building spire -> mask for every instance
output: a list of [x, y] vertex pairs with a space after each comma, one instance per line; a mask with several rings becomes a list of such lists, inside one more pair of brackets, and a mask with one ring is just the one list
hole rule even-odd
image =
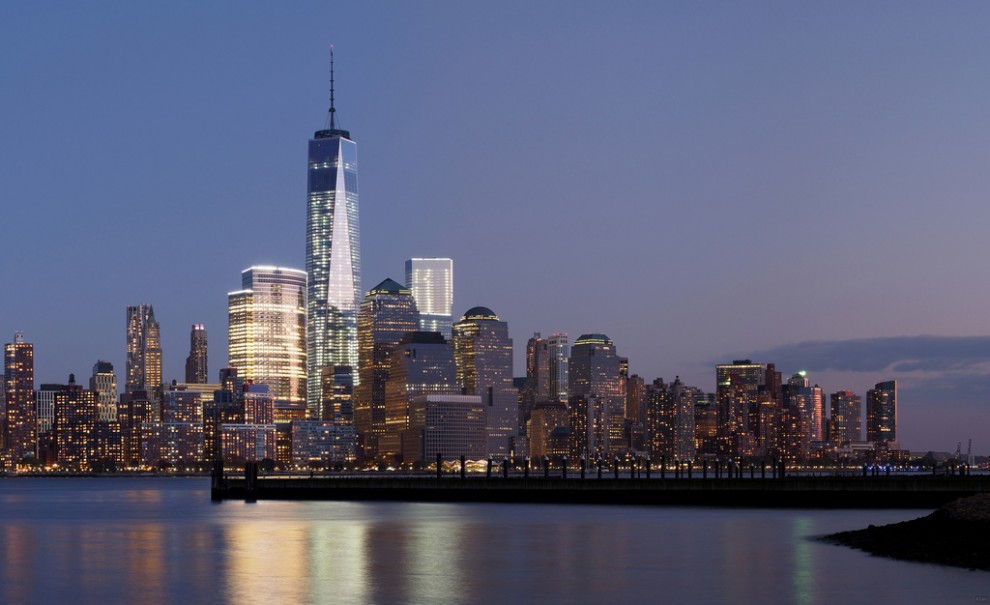
[[330, 46], [330, 96], [329, 119], [329, 129], [332, 131], [336, 129], [335, 124], [334, 88], [334, 47], [332, 43]]

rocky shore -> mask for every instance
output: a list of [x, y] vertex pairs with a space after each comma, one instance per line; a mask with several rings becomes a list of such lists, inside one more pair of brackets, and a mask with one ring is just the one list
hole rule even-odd
[[924, 517], [910, 521], [878, 527], [872, 525], [862, 530], [842, 532], [822, 537], [822, 541], [856, 548], [878, 556], [961, 567], [977, 570], [990, 571], [990, 492], [957, 500]]

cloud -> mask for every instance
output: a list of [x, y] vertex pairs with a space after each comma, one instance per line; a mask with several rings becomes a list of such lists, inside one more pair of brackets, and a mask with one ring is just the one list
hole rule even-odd
[[833, 341], [812, 341], [783, 345], [760, 351], [749, 352], [744, 354], [753, 360], [800, 368], [815, 372], [833, 371], [910, 373], [927, 372], [961, 374], [990, 375], [990, 336], [954, 337], [930, 336], [910, 336], [906, 337], [874, 338]]

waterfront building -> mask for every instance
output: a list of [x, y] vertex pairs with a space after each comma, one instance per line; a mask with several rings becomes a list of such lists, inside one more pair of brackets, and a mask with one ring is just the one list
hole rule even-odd
[[161, 410], [161, 420], [166, 423], [203, 423], [203, 394], [199, 391], [194, 391], [174, 383], [163, 394]]
[[407, 334], [418, 331], [418, 311], [411, 290], [390, 279], [385, 279], [369, 291], [362, 302], [358, 317], [358, 383], [354, 388], [353, 403], [355, 428], [359, 437], [359, 454], [366, 459], [375, 459], [379, 451], [379, 442], [386, 430], [386, 385], [389, 379], [394, 349]]
[[130, 468], [136, 468], [141, 466], [143, 458], [143, 433], [142, 428], [145, 423], [160, 421], [160, 407], [157, 402], [150, 399], [146, 391], [134, 391], [121, 394], [118, 409], [118, 416], [122, 445], [122, 454], [123, 466]]
[[568, 364], [568, 389], [572, 423], [574, 446], [573, 457], [585, 453], [589, 459], [598, 456], [608, 457], [623, 448], [625, 400], [622, 383], [620, 358], [616, 354], [614, 343], [605, 334], [582, 334], [573, 344]]
[[406, 285], [410, 288], [419, 313], [419, 331], [438, 331], [448, 340], [452, 339], [453, 271], [453, 261], [449, 258], [412, 258], [405, 262], [405, 273]]
[[569, 426], [566, 403], [549, 402], [537, 403], [533, 408], [527, 426], [527, 434], [529, 441], [529, 456], [534, 459], [550, 455], [549, 441], [551, 433], [559, 427], [565, 427]]
[[837, 447], [845, 443], [854, 443], [862, 440], [862, 409], [860, 396], [849, 390], [843, 390], [830, 394], [831, 427], [830, 442]]
[[117, 422], [117, 380], [113, 366], [110, 362], [98, 360], [92, 370], [92, 374], [89, 380], [89, 389], [98, 393], [98, 420], [105, 422]]
[[91, 461], [96, 460], [98, 447], [95, 442], [95, 431], [99, 416], [99, 400], [97, 391], [84, 390], [81, 385], [76, 384], [74, 375], [70, 373], [68, 384], [64, 386], [55, 394], [53, 431], [55, 450], [55, 461], [62, 467], [78, 471], [89, 469]]
[[150, 422], [142, 424], [143, 439], [141, 445], [141, 458], [146, 465], [151, 467], [184, 466], [191, 466], [203, 460], [204, 456], [203, 446], [204, 442], [203, 424], [199, 422], [192, 423], [186, 422]]
[[812, 457], [814, 450], [822, 445], [824, 433], [823, 425], [824, 407], [822, 390], [818, 385], [810, 386], [806, 371], [800, 371], [792, 376], [782, 388], [783, 398], [782, 429], [783, 441], [783, 455], [790, 460], [806, 460]]
[[308, 146], [307, 222], [306, 227], [306, 271], [309, 277], [306, 315], [308, 366], [307, 400], [312, 418], [320, 418], [321, 379], [323, 367], [338, 365], [358, 367], [357, 326], [358, 303], [362, 291], [361, 278], [358, 203], [358, 171], [357, 148], [348, 131], [338, 128], [335, 117], [333, 74], [333, 55], [331, 50], [330, 104], [326, 128], [316, 131]]
[[730, 364], [721, 364], [716, 366], [716, 400], [718, 416], [718, 432], [717, 445], [719, 454], [730, 456], [746, 456], [753, 455], [755, 438], [750, 426], [751, 410], [758, 405], [758, 394], [761, 388], [766, 388], [767, 364], [753, 363], [750, 359], [735, 360]]
[[488, 453], [486, 418], [486, 408], [481, 396], [443, 393], [418, 395], [409, 400], [409, 422], [402, 439], [403, 461], [427, 463], [434, 461], [437, 453], [447, 460], [455, 460], [462, 456], [471, 460], [484, 459]]
[[208, 382], [208, 343], [207, 332], [203, 324], [193, 324], [191, 329], [190, 338], [190, 352], [186, 360], [185, 369], [185, 379], [186, 383], [197, 384], [203, 384]]
[[871, 442], [878, 448], [897, 449], [897, 390], [896, 381], [892, 380], [876, 384], [874, 389], [868, 390], [867, 395], [867, 441]]
[[162, 382], [162, 353], [160, 337], [160, 327], [155, 318], [153, 305], [127, 306], [127, 347], [125, 392], [145, 391], [155, 397], [160, 391]]
[[5, 417], [0, 419], [0, 427], [3, 433], [4, 455], [8, 468], [12, 469], [25, 458], [34, 458], [37, 454], [37, 437], [38, 426], [34, 387], [34, 348], [32, 343], [25, 342], [22, 333], [15, 333], [14, 342], [5, 344], [4, 353], [4, 381], [3, 386], [5, 406]]
[[519, 433], [518, 391], [513, 385], [512, 341], [509, 337], [507, 323], [503, 321], [489, 308], [479, 306], [469, 309], [453, 327], [453, 341], [457, 372], [457, 383], [463, 395], [480, 395], [486, 410], [488, 442], [488, 454], [500, 457], [511, 454], [510, 439]]
[[270, 391], [270, 387], [264, 384], [244, 383], [242, 392], [244, 416], [244, 423], [249, 424], [274, 424], [274, 400]]
[[409, 426], [409, 404], [415, 396], [430, 394], [459, 394], [453, 348], [439, 332], [410, 332], [403, 337], [393, 352], [385, 392], [385, 430], [378, 445], [378, 458], [387, 461], [398, 461], [404, 450], [402, 439]]
[[43, 463], [47, 465], [55, 462], [55, 451], [52, 439], [52, 430], [54, 422], [54, 410], [56, 394], [64, 387], [60, 384], [41, 384], [35, 394], [35, 399], [37, 414], [37, 456]]
[[263, 424], [231, 423], [221, 425], [221, 450], [224, 461], [228, 463], [238, 464], [269, 459], [274, 461], [277, 457], [276, 444], [276, 424]]
[[356, 437], [354, 425], [342, 425], [330, 420], [292, 420], [291, 425], [291, 464], [298, 466], [312, 466], [324, 468], [330, 465], [350, 462], [355, 459], [355, 447]]
[[242, 290], [228, 293], [229, 361], [240, 379], [267, 385], [274, 399], [290, 401], [307, 401], [306, 338], [306, 274], [300, 270], [269, 266], [254, 266], [242, 271]]
[[675, 376], [675, 381], [667, 385], [659, 378], [645, 388], [645, 401], [647, 448], [653, 458], [658, 460], [661, 456], [670, 461], [678, 460], [683, 461], [693, 460], [696, 452], [695, 438], [696, 434], [695, 417], [695, 390], [685, 385]]

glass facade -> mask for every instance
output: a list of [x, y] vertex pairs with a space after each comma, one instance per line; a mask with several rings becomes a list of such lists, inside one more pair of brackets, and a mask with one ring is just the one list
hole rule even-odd
[[452, 335], [453, 273], [453, 261], [449, 258], [414, 258], [406, 261], [406, 283], [411, 290], [419, 311], [419, 330], [424, 331], [434, 331], [442, 333], [444, 338], [449, 340]]
[[897, 447], [897, 392], [896, 381], [888, 381], [875, 384], [875, 388], [867, 391], [867, 440], [880, 447], [889, 446]]
[[307, 400], [311, 417], [319, 418], [322, 367], [338, 365], [357, 367], [357, 311], [361, 289], [360, 253], [358, 207], [358, 183], [357, 146], [346, 131], [331, 129], [318, 131], [309, 142], [306, 261], [306, 271], [309, 277], [307, 304], [307, 331], [308, 375]]
[[306, 335], [305, 330], [306, 306], [306, 273], [295, 269], [272, 267], [251, 267], [242, 273], [242, 290], [228, 293], [228, 352], [230, 366], [236, 369], [238, 377], [268, 386], [274, 399], [295, 402], [307, 401]]

